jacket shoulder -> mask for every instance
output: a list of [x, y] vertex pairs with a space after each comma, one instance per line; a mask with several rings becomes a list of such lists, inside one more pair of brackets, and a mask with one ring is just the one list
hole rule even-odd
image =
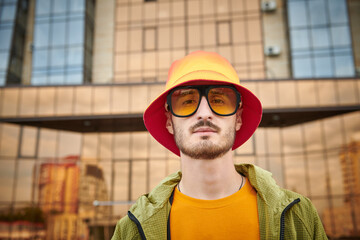
[[285, 216], [285, 235], [285, 239], [328, 239], [325, 232], [323, 225], [316, 209], [311, 200], [304, 196], [297, 193], [292, 192], [288, 190], [283, 190], [296, 199], [300, 199], [300, 202], [299, 202], [289, 209]]
[[125, 240], [131, 239], [135, 239], [139, 237], [139, 234], [136, 225], [130, 220], [128, 216], [125, 216], [122, 218], [117, 222], [115, 230], [111, 240], [116, 240], [127, 239]]

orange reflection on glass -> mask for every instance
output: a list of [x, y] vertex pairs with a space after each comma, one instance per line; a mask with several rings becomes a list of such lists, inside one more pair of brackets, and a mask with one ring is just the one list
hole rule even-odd
[[43, 116], [46, 115], [54, 115], [55, 111], [55, 100], [56, 88], [54, 87], [46, 87], [42, 88], [38, 88], [38, 92], [39, 98], [38, 96], [37, 111], [37, 115]]
[[0, 150], [0, 156], [4, 156], [13, 157], [17, 156], [17, 155], [19, 140], [20, 129], [18, 125], [8, 124], [0, 124], [1, 129]]
[[70, 87], [57, 87], [56, 90], [56, 98], [55, 102], [56, 114], [59, 115], [68, 115], [73, 113], [74, 101], [74, 88]]
[[37, 93], [37, 88], [24, 88], [20, 90], [20, 95], [19, 114], [21, 116], [33, 116], [35, 115], [36, 107], [37, 96], [38, 92]]
[[24, 126], [22, 130], [22, 133], [21, 149], [20, 153], [22, 157], [35, 157], [37, 149], [36, 150], [37, 144], [37, 137], [38, 129], [34, 127], [28, 127]]
[[1, 159], [0, 164], [0, 179], [1, 183], [0, 186], [0, 190], [2, 194], [0, 196], [0, 201], [10, 201], [12, 200], [13, 190], [14, 192], [13, 186], [15, 170], [15, 162], [16, 161], [12, 160]]
[[94, 114], [109, 114], [110, 112], [110, 100], [111, 94], [110, 96], [111, 88], [109, 87], [93, 87], [94, 94], [94, 98], [93, 103], [94, 101]]
[[147, 165], [146, 161], [133, 161], [132, 164], [131, 183], [131, 200], [135, 200], [141, 195], [147, 192]]
[[54, 130], [44, 129], [40, 129], [39, 149], [38, 156], [38, 157], [42, 159], [49, 158], [54, 158], [56, 155], [58, 143], [58, 131]]
[[85, 87], [81, 86], [83, 87], [76, 87], [75, 90], [75, 109], [74, 113], [77, 114], [91, 114], [91, 105], [93, 96], [92, 93], [92, 87]]

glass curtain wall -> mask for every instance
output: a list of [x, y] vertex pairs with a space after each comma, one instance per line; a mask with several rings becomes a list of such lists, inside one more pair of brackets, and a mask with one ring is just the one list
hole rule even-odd
[[352, 44], [349, 26], [349, 20], [346, 0], [314, 0], [310, 1], [304, 0], [287, 0], [288, 14], [288, 21], [291, 46], [291, 53], [293, 73], [293, 78], [307, 78], [346, 77], [354, 77], [355, 73]]
[[26, 29], [26, 20], [28, 8], [28, 0], [2, 0], [0, 3], [0, 85], [14, 84], [18, 84], [21, 82], [22, 66], [24, 50], [24, 45]]
[[[16, 212], [27, 207], [39, 208], [50, 223], [46, 225], [48, 234], [59, 234], [57, 229], [62, 228], [69, 234], [71, 228], [66, 225], [75, 221], [86, 222], [88, 227], [100, 226], [109, 227], [108, 234], [112, 234], [111, 230], [119, 218], [125, 215], [130, 205], [141, 195], [149, 191], [161, 181], [165, 176], [178, 170], [180, 166], [179, 159], [161, 146], [146, 132], [102, 133], [80, 133], [6, 124], [0, 124], [0, 189], [2, 193], [0, 200], [1, 213], [8, 211]], [[311, 199], [315, 205], [324, 224], [327, 234], [332, 237], [349, 236], [359, 236], [360, 210], [360, 186], [359, 173], [360, 141], [359, 112], [357, 112], [289, 127], [279, 128], [260, 128], [248, 142], [235, 152], [235, 162], [240, 163], [252, 163], [271, 171], [280, 186], [303, 194]], [[86, 234], [85, 225], [77, 224], [75, 234]]]
[[91, 81], [92, 43], [93, 33], [94, 1], [76, 0], [37, 0], [35, 8], [34, 40], [33, 43], [33, 59], [31, 83], [34, 85], [53, 85], [80, 84]]

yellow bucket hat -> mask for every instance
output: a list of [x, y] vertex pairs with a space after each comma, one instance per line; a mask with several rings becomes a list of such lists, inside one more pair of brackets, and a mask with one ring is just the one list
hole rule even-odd
[[175, 87], [186, 85], [202, 85], [225, 84], [231, 84], [238, 90], [241, 95], [243, 112], [242, 113], [242, 126], [236, 133], [235, 141], [232, 148], [233, 150], [240, 146], [252, 136], [260, 123], [262, 115], [262, 107], [258, 98], [250, 91], [241, 85], [237, 73], [231, 64], [224, 58], [217, 53], [200, 51], [196, 51], [191, 53], [180, 60], [174, 61], [169, 70], [165, 91], [152, 102], [145, 111], [143, 117], [146, 128], [155, 139], [165, 147], [180, 157], [180, 151], [177, 146], [173, 135], [169, 133], [165, 126], [167, 121], [165, 105], [167, 95]]

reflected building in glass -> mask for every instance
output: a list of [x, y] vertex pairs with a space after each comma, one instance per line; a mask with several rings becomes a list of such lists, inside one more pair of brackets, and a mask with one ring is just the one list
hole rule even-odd
[[80, 0], [0, 0], [0, 193], [0, 235], [11, 239], [26, 231], [41, 238], [56, 238], [110, 239], [117, 221], [140, 195], [149, 191], [166, 176], [180, 168], [179, 159], [155, 141], [147, 132], [142, 121], [142, 113], [150, 102], [163, 90], [171, 62], [195, 50], [201, 50], [218, 52], [229, 60], [238, 72], [241, 82], [259, 97], [264, 107], [263, 118], [259, 128], [251, 139], [234, 152], [236, 163], [252, 163], [271, 171], [279, 185], [309, 197], [315, 205], [324, 224], [327, 234], [333, 239], [344, 237], [360, 237], [359, 201], [360, 171], [360, 30], [358, 25], [360, 6], [357, 0], [274, 0], [270, 1], [238, 0], [163, 0], [152, 1], [134, 0], [87, 1]]

